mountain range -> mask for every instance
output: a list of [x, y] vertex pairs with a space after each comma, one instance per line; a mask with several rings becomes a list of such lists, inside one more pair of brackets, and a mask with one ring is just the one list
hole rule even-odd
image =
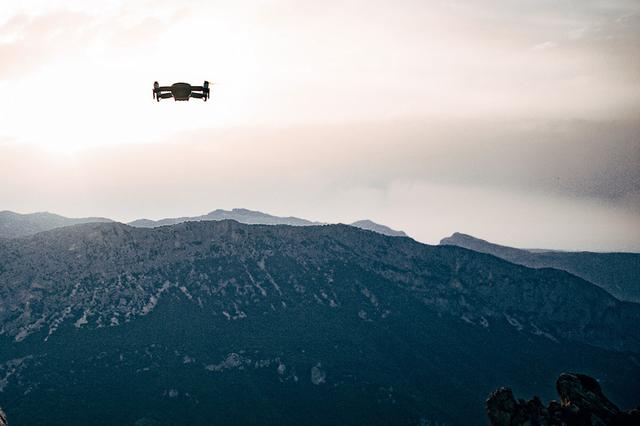
[[[270, 215], [262, 212], [239, 208], [228, 210], [218, 209], [204, 215], [189, 217], [167, 218], [158, 220], [142, 219], [135, 220], [127, 224], [137, 227], [150, 228], [177, 224], [189, 221], [233, 220], [247, 224], [282, 225], [301, 226], [320, 225], [324, 223], [293, 217], [282, 217]], [[60, 227], [84, 223], [99, 222], [110, 222], [114, 220], [99, 217], [79, 218], [70, 218], [46, 212], [26, 214], [21, 214], [3, 210], [0, 214], [0, 238], [13, 238], [27, 236]], [[369, 220], [361, 220], [350, 224], [352, 226], [390, 236], [407, 236], [404, 232], [394, 230], [388, 227]]]
[[161, 219], [156, 221], [147, 219], [140, 219], [127, 223], [132, 226], [150, 228], [161, 226], [172, 225], [188, 221], [233, 220], [246, 224], [283, 225], [299, 226], [318, 225], [322, 223], [294, 217], [280, 217], [271, 215], [257, 211], [239, 208], [235, 208], [231, 210], [218, 209], [201, 216], [172, 218]]
[[[234, 220], [241, 223], [248, 224], [275, 225], [306, 226], [327, 224], [322, 222], [316, 222], [294, 217], [282, 217], [270, 215], [262, 212], [239, 208], [235, 208], [230, 210], [217, 209], [205, 215], [190, 217], [168, 218], [155, 221], [147, 219], [140, 219], [127, 223], [132, 226], [150, 228], [161, 226], [172, 225], [189, 221], [226, 220]], [[360, 220], [349, 224], [352, 226], [390, 236], [408, 236], [402, 231], [398, 231], [374, 222], [370, 220]]]
[[75, 218], [70, 218], [47, 212], [41, 212], [26, 214], [21, 214], [5, 210], [0, 212], [0, 238], [16, 238], [36, 234], [36, 233], [60, 227], [84, 223], [99, 222], [109, 222], [112, 220], [101, 217]]
[[395, 238], [345, 225], [298, 226], [278, 225], [248, 225], [229, 220], [193, 221], [152, 228], [139, 228], [119, 223], [91, 223], [59, 228], [22, 238], [0, 240], [0, 402], [12, 426], [26, 424], [74, 425], [89, 424], [416, 424], [485, 425], [484, 400], [493, 389], [508, 384], [517, 393], [553, 398], [547, 384], [564, 371], [581, 371], [598, 379], [604, 391], [624, 408], [640, 404], [640, 304], [618, 300], [603, 289], [565, 271], [549, 268], [533, 269], [490, 255], [450, 245], [428, 246], [407, 238]]
[[461, 233], [454, 233], [452, 236], [442, 239], [439, 245], [453, 245], [496, 256], [511, 262], [533, 268], [553, 268], [563, 270], [571, 273], [601, 287], [619, 299], [636, 302], [640, 302], [640, 253], [599, 253], [583, 251], [579, 252], [568, 252], [548, 250], [528, 250], [499, 245]]

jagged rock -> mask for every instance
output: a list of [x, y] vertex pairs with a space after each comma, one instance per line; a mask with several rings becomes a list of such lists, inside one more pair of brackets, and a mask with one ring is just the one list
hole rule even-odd
[[597, 381], [589, 376], [576, 373], [562, 373], [556, 383], [556, 388], [560, 397], [560, 403], [552, 400], [546, 408], [536, 396], [530, 401], [516, 400], [510, 388], [501, 388], [491, 393], [486, 402], [487, 415], [493, 426], [616, 426], [631, 426], [640, 424], [640, 411], [636, 409], [627, 412], [623, 412], [604, 395]]
[[517, 401], [514, 396], [511, 389], [503, 387], [493, 392], [489, 397], [487, 401], [487, 411], [491, 424], [495, 426], [506, 426], [532, 424], [547, 425], [543, 421], [548, 418], [548, 414], [547, 410], [542, 404], [540, 400], [536, 397], [526, 403], [522, 400]]
[[8, 423], [6, 415], [2, 409], [0, 407], [0, 426], [8, 426]]
[[556, 385], [557, 391], [560, 397], [561, 405], [566, 408], [577, 416], [585, 417], [585, 421], [591, 418], [591, 423], [598, 424], [597, 421], [607, 425], [616, 418], [620, 412], [619, 408], [609, 401], [602, 392], [599, 383], [593, 378], [582, 374], [572, 373], [564, 373], [558, 379]]

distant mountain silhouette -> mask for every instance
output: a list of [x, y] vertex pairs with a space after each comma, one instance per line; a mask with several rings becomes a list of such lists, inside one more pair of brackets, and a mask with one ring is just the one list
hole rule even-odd
[[[239, 208], [229, 210], [217, 209], [204, 215], [189, 217], [166, 218], [158, 220], [140, 219], [129, 222], [128, 225], [141, 228], [151, 228], [178, 224], [183, 222], [233, 220], [246, 224], [277, 225], [305, 226], [326, 224], [295, 217], [282, 217], [270, 215], [262, 212]], [[111, 219], [102, 217], [70, 218], [47, 212], [42, 212], [27, 214], [21, 214], [8, 211], [0, 211], [0, 238], [14, 238], [27, 236], [65, 226], [95, 222], [115, 222]], [[404, 232], [394, 230], [388, 227], [369, 220], [361, 220], [350, 224], [356, 227], [391, 236], [407, 236]]]
[[359, 228], [372, 231], [381, 234], [391, 236], [399, 236], [406, 237], [407, 235], [402, 231], [398, 231], [390, 228], [384, 225], [378, 224], [372, 221], [368, 220], [362, 220], [351, 223], [351, 225]]
[[98, 222], [111, 222], [111, 219], [100, 217], [76, 218], [70, 218], [47, 212], [41, 212], [26, 214], [22, 214], [9, 211], [0, 211], [0, 238], [14, 238], [32, 235], [40, 232], [49, 230], [60, 227], [85, 223]]
[[607, 253], [585, 252], [569, 252], [537, 249], [533, 250], [521, 249], [499, 245], [461, 233], [455, 233], [450, 237], [445, 238], [440, 241], [440, 245], [453, 245], [484, 253], [491, 254], [514, 263], [534, 268], [542, 268], [549, 267], [566, 271], [584, 279], [603, 288], [619, 299], [629, 301], [640, 302], [640, 253]]
[[[127, 223], [134, 227], [152, 228], [160, 226], [173, 225], [180, 223], [194, 221], [227, 220], [234, 220], [246, 224], [275, 225], [307, 226], [314, 225], [321, 225], [326, 224], [321, 222], [315, 222], [295, 217], [282, 217], [270, 215], [259, 211], [255, 211], [241, 208], [235, 208], [231, 210], [218, 209], [204, 215], [191, 217], [168, 218], [155, 221], [147, 219], [140, 219]], [[402, 231], [396, 231], [384, 225], [378, 224], [369, 220], [361, 220], [349, 224], [352, 226], [390, 236], [408, 236]]]
[[155, 221], [147, 219], [140, 219], [127, 223], [130, 225], [136, 227], [150, 228], [169, 225], [173, 225], [189, 221], [204, 221], [235, 220], [241, 223], [250, 224], [281, 225], [301, 226], [318, 225], [323, 223], [316, 222], [294, 217], [279, 217], [256, 211], [240, 208], [235, 208], [231, 210], [218, 209], [204, 215], [191, 217], [166, 218]]

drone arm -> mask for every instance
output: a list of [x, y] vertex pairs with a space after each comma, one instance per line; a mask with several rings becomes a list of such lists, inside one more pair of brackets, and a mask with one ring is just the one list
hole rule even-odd
[[[210, 94], [209, 82], [205, 81], [205, 85], [203, 86], [192, 86], [192, 97], [197, 98], [203, 98], [205, 99], [209, 98]], [[196, 93], [198, 92], [203, 92], [201, 93]]]
[[156, 96], [160, 99], [170, 98], [174, 96], [170, 93], [158, 93]]

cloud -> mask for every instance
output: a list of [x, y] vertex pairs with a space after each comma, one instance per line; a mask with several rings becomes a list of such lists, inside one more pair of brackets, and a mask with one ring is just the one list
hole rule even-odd
[[553, 48], [558, 46], [558, 44], [554, 42], [550, 41], [548, 41], [546, 42], [540, 43], [533, 46], [532, 49], [532, 50], [536, 51], [537, 50], [544, 50]]
[[74, 11], [62, 8], [35, 15], [24, 13], [14, 15], [0, 26], [0, 80], [22, 76], [52, 62], [60, 62], [79, 57], [86, 60], [96, 51], [104, 52], [105, 46], [114, 49], [125, 50], [134, 49], [155, 39], [173, 25], [188, 16], [183, 7], [177, 7], [170, 11], [161, 11], [157, 14], [144, 15], [128, 10], [125, 6], [104, 15], [97, 15], [84, 11]]
[[[159, 196], [159, 182], [164, 194], [184, 193], [183, 205], [188, 205], [201, 196], [209, 200], [210, 191], [231, 191], [273, 194], [272, 190], [295, 192], [309, 187], [328, 192], [355, 187], [382, 190], [397, 181], [480, 188], [576, 200], [580, 199], [640, 214], [637, 192], [640, 185], [640, 122], [534, 121], [497, 121], [489, 123], [469, 121], [394, 121], [336, 125], [308, 125], [284, 128], [255, 127], [179, 132], [162, 142], [91, 148], [71, 155], [75, 160], [63, 167], [63, 177], [76, 170], [78, 182], [67, 189], [71, 194], [81, 185], [89, 185], [102, 194], [106, 188], [125, 189], [144, 201]], [[13, 174], [29, 176], [46, 176], [37, 172], [37, 167], [51, 167], [60, 161], [28, 160], [40, 150], [32, 148], [23, 158], [4, 152], [4, 161], [8, 161], [0, 181], [11, 182]], [[30, 194], [23, 188], [16, 188], [14, 196]]]
[[337, 126], [302, 126], [295, 128], [245, 128], [182, 132], [157, 143], [93, 148], [67, 155], [54, 155], [33, 146], [14, 144], [0, 145], [0, 198], [4, 208], [23, 212], [49, 210], [72, 216], [107, 216], [121, 220], [202, 214], [216, 208], [246, 207], [280, 215], [294, 215], [320, 221], [349, 222], [365, 217], [405, 231], [422, 241], [433, 243], [457, 230], [499, 242], [524, 247], [605, 250], [640, 250], [639, 141], [637, 123], [601, 123], [570, 121], [550, 123], [505, 122], [492, 124], [464, 122], [455, 127], [445, 122], [384, 122]]
[[28, 72], [42, 64], [65, 53], [74, 48], [87, 42], [87, 38], [92, 37], [91, 23], [88, 17], [84, 14], [66, 11], [61, 11], [40, 16], [17, 15], [0, 26], [0, 39], [8, 40], [0, 44], [0, 80]]

